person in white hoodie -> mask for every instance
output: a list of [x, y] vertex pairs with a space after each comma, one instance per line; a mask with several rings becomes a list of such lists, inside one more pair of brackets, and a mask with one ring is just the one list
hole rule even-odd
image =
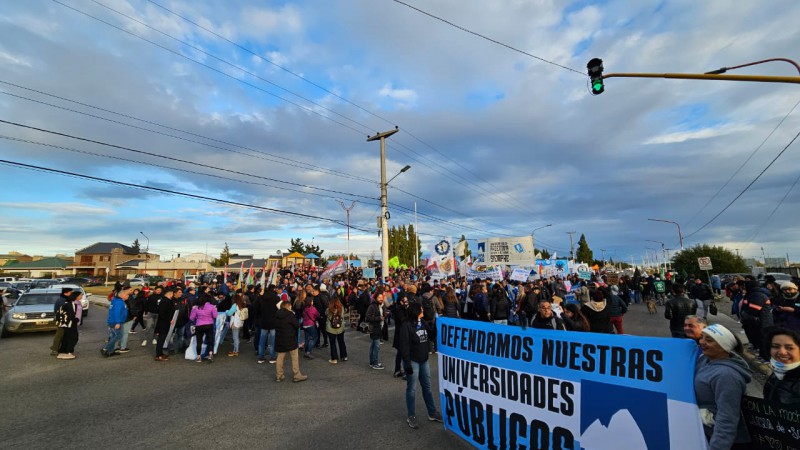
[[751, 449], [750, 440], [744, 420], [741, 413], [741, 401], [752, 373], [744, 359], [740, 356], [742, 345], [735, 335], [722, 325], [714, 324], [703, 329], [699, 344], [702, 355], [698, 360], [695, 368], [694, 387], [697, 401], [706, 436], [709, 442], [708, 450], [736, 450]]

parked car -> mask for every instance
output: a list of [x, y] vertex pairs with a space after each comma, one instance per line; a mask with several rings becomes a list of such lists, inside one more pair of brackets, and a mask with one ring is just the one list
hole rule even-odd
[[149, 285], [149, 279], [145, 278], [133, 278], [128, 281], [131, 287], [140, 287]]
[[23, 333], [30, 332], [51, 331], [56, 330], [54, 306], [60, 296], [61, 290], [47, 289], [33, 289], [22, 294], [4, 316], [4, 322], [1, 334], [5, 337], [13, 333]]
[[766, 276], [772, 276], [775, 278], [777, 285], [781, 285], [784, 283], [792, 281], [792, 277], [787, 274], [779, 272], [770, 272], [765, 274], [764, 278], [761, 278], [761, 284], [764, 285]]
[[63, 278], [59, 278], [60, 284], [68, 284], [82, 286], [86, 285], [90, 280], [88, 279], [90, 278], [80, 277], [61, 277]]
[[36, 279], [31, 281], [31, 289], [45, 289], [55, 284], [59, 283], [59, 279]]

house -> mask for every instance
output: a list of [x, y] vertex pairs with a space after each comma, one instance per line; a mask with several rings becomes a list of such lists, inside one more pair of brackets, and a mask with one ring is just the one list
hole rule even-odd
[[54, 257], [40, 259], [33, 261], [11, 261], [2, 266], [2, 273], [9, 275], [17, 275], [32, 278], [67, 276], [75, 273], [67, 267], [74, 261], [70, 259]]
[[35, 259], [28, 255], [21, 254], [21, 253], [12, 251], [7, 254], [0, 254], [0, 267], [3, 266], [9, 262], [15, 261], [20, 262], [27, 262], [32, 261]]
[[153, 261], [157, 262], [160, 258], [159, 255], [145, 252], [143, 253], [131, 247], [119, 243], [109, 242], [98, 242], [76, 252], [73, 263], [66, 267], [74, 273], [85, 274], [89, 276], [93, 276], [116, 277], [126, 275], [128, 271], [126, 267], [119, 267], [123, 264], [133, 260], [140, 260], [144, 264]]

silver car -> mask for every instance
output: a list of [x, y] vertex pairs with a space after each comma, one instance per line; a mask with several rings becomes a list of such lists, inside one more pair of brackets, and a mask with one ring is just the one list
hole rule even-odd
[[[2, 336], [5, 337], [13, 333], [21, 333], [47, 331], [52, 331], [56, 329], [55, 318], [55, 304], [60, 298], [62, 285], [45, 289], [32, 289], [21, 294], [4, 316], [2, 331]], [[88, 314], [88, 301], [85, 292], [81, 303], [84, 309], [83, 316]], [[72, 285], [63, 285], [72, 289], [83, 291], [80, 287]]]
[[81, 304], [83, 312], [82, 316], [86, 318], [89, 314], [90, 303], [89, 298], [92, 294], [86, 293], [82, 287], [74, 284], [57, 284], [59, 285], [54, 285], [46, 290], [58, 290], [60, 294], [62, 288], [69, 288], [75, 291], [81, 292], [82, 295]]

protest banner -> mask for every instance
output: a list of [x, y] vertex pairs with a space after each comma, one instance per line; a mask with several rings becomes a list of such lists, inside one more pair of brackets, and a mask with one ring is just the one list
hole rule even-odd
[[453, 256], [452, 237], [448, 237], [440, 240], [431, 246], [431, 254], [428, 266], [435, 266], [443, 277], [455, 275], [455, 261]]
[[514, 281], [524, 282], [528, 281], [530, 274], [530, 269], [516, 268], [512, 272], [510, 279]]
[[501, 264], [504, 265], [532, 265], [536, 260], [531, 236], [520, 236], [522, 237], [496, 238], [479, 239], [477, 243], [476, 262], [491, 265]]
[[376, 269], [374, 268], [363, 268], [363, 278], [368, 279], [372, 279], [376, 278]]
[[682, 450], [707, 448], [693, 389], [694, 367], [698, 352], [696, 344], [689, 340], [529, 329], [440, 317], [437, 322], [437, 335], [440, 399], [446, 428], [477, 448], [496, 449], [507, 448], [593, 450], [616, 449]]
[[787, 405], [783, 405], [760, 398], [745, 396], [741, 403], [741, 408], [750, 437], [755, 450], [779, 449], [788, 450], [800, 450], [800, 409]]
[[484, 279], [490, 279], [494, 281], [499, 281], [503, 279], [503, 274], [501, 266], [495, 266], [491, 267], [480, 265], [474, 265], [471, 269], [469, 267], [466, 275], [468, 282], [477, 278]]

